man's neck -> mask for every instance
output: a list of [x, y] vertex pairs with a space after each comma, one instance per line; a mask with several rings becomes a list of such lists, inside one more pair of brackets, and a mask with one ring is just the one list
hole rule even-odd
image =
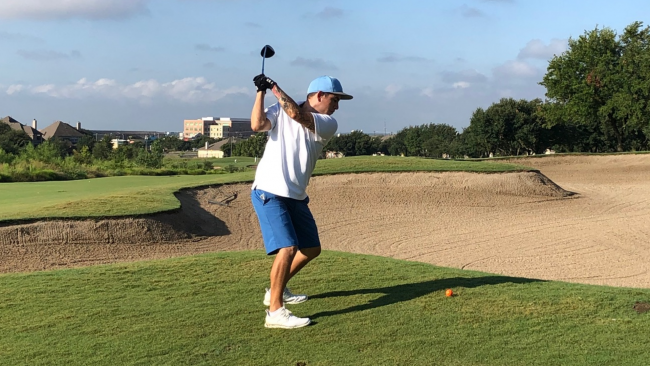
[[308, 100], [299, 105], [299, 106], [303, 111], [313, 113], [320, 113], [315, 109], [309, 104], [309, 100]]

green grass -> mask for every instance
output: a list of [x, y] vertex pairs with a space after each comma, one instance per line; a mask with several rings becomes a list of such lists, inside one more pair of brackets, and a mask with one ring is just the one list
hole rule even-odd
[[524, 171], [528, 171], [532, 169], [524, 166], [502, 163], [496, 163], [486, 164], [485, 162], [471, 161], [432, 159], [426, 159], [414, 157], [367, 156], [349, 157], [341, 159], [335, 159], [319, 160], [313, 175], [348, 173], [379, 172], [427, 171], [455, 172], [462, 171], [485, 173]]
[[601, 156], [624, 155], [645, 155], [650, 154], [650, 151], [634, 151], [630, 152], [606, 152], [602, 153], [580, 152], [559, 153], [549, 154], [523, 155], [504, 156], [500, 156], [489, 158], [473, 158], [469, 161], [493, 161], [504, 160], [525, 159], [529, 159], [533, 158], [535, 159], [548, 157], [571, 156]]
[[[180, 205], [173, 193], [182, 188], [239, 182], [251, 182], [254, 177], [254, 170], [239, 173], [197, 176], [136, 176], [114, 177], [72, 181], [58, 181], [27, 183], [0, 183], [0, 221], [6, 221], [49, 218], [74, 218], [128, 216], [148, 214], [176, 209]], [[415, 158], [387, 157], [356, 157], [342, 159], [322, 160], [318, 162], [315, 175], [360, 172], [435, 171], [505, 172], [531, 169], [515, 165], [484, 162], [451, 161]], [[221, 163], [227, 166], [236, 159], [238, 165], [250, 165], [254, 159], [229, 158]]]
[[[214, 158], [202, 158], [200, 159], [196, 157], [190, 158], [181, 158], [176, 154], [170, 154], [166, 156], [168, 162], [179, 161], [181, 160], [190, 162], [203, 161], [208, 161], [212, 162], [213, 166], [218, 167], [224, 168], [230, 165], [240, 168], [244, 168], [256, 164], [255, 158], [251, 157], [236, 157]], [[256, 161], [259, 162], [259, 157]]]
[[[202, 255], [177, 259], [24, 274], [0, 275], [0, 365], [290, 365], [476, 365], [648, 365], [650, 349], [647, 345], [647, 330], [650, 326], [650, 313], [638, 314], [631, 308], [636, 300], [650, 301], [650, 290], [611, 288], [524, 279], [457, 270], [378, 257], [326, 252], [291, 282], [293, 289], [311, 294], [310, 302], [289, 307], [297, 316], [310, 316], [315, 324], [298, 330], [270, 330], [263, 327], [264, 307], [261, 303], [271, 259], [259, 251]], [[449, 299], [444, 296], [445, 288], [453, 288], [458, 295]]]
[[180, 203], [172, 194], [182, 188], [251, 180], [255, 172], [250, 171], [242, 173], [194, 176], [165, 176], [161, 177], [145, 176], [124, 176], [71, 181], [56, 181], [25, 183], [0, 183], [0, 221], [48, 218], [67, 218], [100, 217], [149, 214], [155, 212], [167, 211], [180, 207]]

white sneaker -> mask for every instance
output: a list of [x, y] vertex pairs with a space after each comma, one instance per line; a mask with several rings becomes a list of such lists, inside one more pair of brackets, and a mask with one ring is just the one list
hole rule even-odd
[[270, 316], [270, 312], [267, 308], [266, 313], [265, 328], [275, 328], [290, 329], [303, 327], [309, 325], [311, 321], [309, 318], [300, 318], [293, 315], [292, 312], [283, 307], [278, 310], [274, 316]]
[[[289, 289], [285, 287], [283, 298], [283, 305], [290, 304], [298, 304], [304, 302], [308, 300], [308, 295], [297, 295], [292, 293]], [[266, 291], [263, 303], [266, 306], [270, 306], [271, 301], [270, 298], [270, 289], [266, 287]]]

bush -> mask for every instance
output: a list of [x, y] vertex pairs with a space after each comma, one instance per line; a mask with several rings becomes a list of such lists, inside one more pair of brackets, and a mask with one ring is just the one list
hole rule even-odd
[[207, 173], [204, 170], [200, 169], [190, 169], [192, 170], [188, 170], [187, 173], [189, 175], [204, 175]]
[[65, 180], [66, 176], [51, 170], [21, 170], [13, 172], [13, 173], [10, 179], [14, 182], [29, 182], [46, 181]]

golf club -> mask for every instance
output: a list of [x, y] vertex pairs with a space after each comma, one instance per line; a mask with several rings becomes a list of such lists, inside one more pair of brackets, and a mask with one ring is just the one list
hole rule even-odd
[[261, 53], [262, 58], [263, 56], [262, 70], [262, 74], [264, 74], [265, 59], [273, 57], [275, 54], [275, 52], [273, 48], [269, 45], [266, 45], [262, 48]]

